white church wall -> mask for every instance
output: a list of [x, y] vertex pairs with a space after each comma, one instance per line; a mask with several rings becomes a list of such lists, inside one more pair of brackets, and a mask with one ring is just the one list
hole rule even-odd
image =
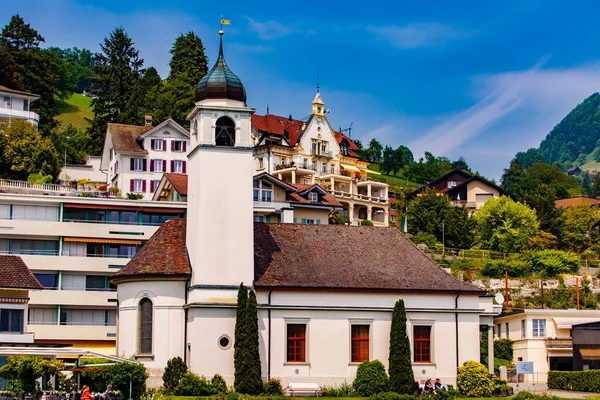
[[[185, 319], [183, 306], [185, 302], [185, 281], [149, 281], [128, 282], [118, 283], [118, 297], [119, 305], [117, 329], [119, 333], [127, 332], [129, 334], [117, 334], [117, 352], [118, 356], [134, 357], [143, 362], [148, 369], [149, 374], [148, 387], [159, 387], [162, 383], [162, 373], [168, 359], [178, 356], [184, 358], [184, 339]], [[153, 307], [153, 350], [152, 355], [139, 355], [139, 302], [146, 297], [152, 301]]]

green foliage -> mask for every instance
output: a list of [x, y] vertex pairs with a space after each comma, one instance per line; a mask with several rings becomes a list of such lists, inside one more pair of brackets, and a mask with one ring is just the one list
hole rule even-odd
[[93, 154], [100, 153], [103, 145], [107, 122], [122, 122], [131, 93], [142, 72], [143, 60], [139, 58], [139, 52], [135, 49], [133, 40], [127, 34], [122, 27], [114, 29], [101, 45], [102, 53], [96, 55], [96, 62], [94, 66], [94, 73], [91, 80], [94, 89], [90, 91], [93, 97], [92, 104], [94, 115], [91, 130], [90, 152]]
[[516, 158], [511, 161], [510, 167], [508, 169], [504, 169], [504, 172], [501, 178], [501, 187], [510, 193], [514, 195], [521, 196], [521, 186], [524, 179], [525, 175], [518, 158]]
[[486, 260], [482, 270], [483, 276], [500, 279], [505, 277], [505, 271], [508, 271], [510, 277], [521, 277], [527, 275], [531, 271], [529, 267], [525, 262], [515, 258], [514, 256], [506, 260]]
[[223, 377], [219, 374], [214, 374], [210, 381], [211, 390], [213, 394], [225, 394], [229, 391], [228, 390], [226, 382]]
[[[108, 385], [112, 385], [113, 389], [123, 392], [123, 398], [129, 398], [130, 388], [130, 380], [133, 388], [132, 398], [139, 399], [142, 394], [146, 392], [146, 382], [148, 374], [144, 365], [140, 363], [133, 364], [127, 363], [119, 363], [104, 367], [87, 372], [81, 373], [82, 383], [90, 385], [91, 389], [97, 391], [104, 390]], [[106, 363], [110, 361], [99, 359], [94, 359], [94, 363]]]
[[435, 157], [431, 152], [425, 152], [425, 158], [420, 158], [418, 162], [414, 162], [408, 165], [405, 170], [406, 176], [410, 179], [417, 182], [422, 183], [430, 182], [449, 172], [453, 169], [452, 163], [447, 157]]
[[374, 360], [372, 361], [367, 361], [363, 362], [358, 366], [356, 376], [352, 385], [355, 391], [362, 397], [368, 397], [378, 393], [385, 392], [388, 390], [389, 384], [388, 376], [387, 376], [384, 365], [378, 360]]
[[564, 211], [563, 216], [564, 220], [563, 227], [563, 234], [560, 240], [560, 244], [561, 248], [577, 252], [582, 252], [591, 247], [593, 243], [599, 243], [600, 237], [597, 230], [591, 227], [600, 220], [600, 211], [597, 207], [581, 206], [577, 207], [570, 207]]
[[57, 54], [59, 58], [67, 64], [67, 68], [73, 79], [75, 86], [75, 92], [80, 93], [89, 88], [90, 84], [90, 79], [93, 73], [93, 67], [95, 60], [95, 56], [89, 49], [79, 49], [76, 47], [64, 49], [61, 49], [57, 47], [49, 47], [48, 50]]
[[282, 385], [281, 380], [276, 378], [270, 378], [264, 385], [263, 394], [269, 396], [284, 396], [285, 392]]
[[414, 395], [404, 394], [399, 394], [395, 392], [383, 392], [370, 396], [369, 400], [414, 400], [415, 396]]
[[560, 371], [549, 371], [548, 376], [548, 388], [558, 390], [569, 390], [587, 392], [600, 392], [600, 370], [589, 370], [585, 371], [570, 371], [566, 372]]
[[532, 271], [542, 277], [553, 277], [563, 273], [576, 272], [579, 265], [579, 257], [575, 254], [558, 250], [543, 250], [539, 251], [526, 251], [520, 254], [520, 259], [527, 263]]
[[456, 207], [452, 205], [449, 197], [445, 195], [440, 195], [434, 188], [427, 188], [411, 200], [408, 209], [408, 229], [411, 234], [425, 233], [435, 235], [437, 242], [442, 243], [444, 240], [447, 247], [467, 248], [471, 247], [473, 239], [474, 220], [470, 218], [466, 209], [461, 207]]
[[257, 301], [255, 291], [251, 290], [248, 295], [248, 299], [246, 305], [246, 311], [245, 322], [246, 328], [244, 348], [246, 361], [244, 365], [245, 369], [243, 378], [236, 387], [236, 390], [242, 393], [258, 395], [263, 391], [263, 384], [261, 375], [261, 365], [259, 349], [259, 334], [257, 312]]
[[64, 363], [59, 360], [45, 359], [38, 356], [8, 356], [6, 364], [0, 368], [0, 372], [8, 380], [9, 384], [8, 390], [16, 393], [35, 394], [39, 392], [40, 388], [37, 380], [42, 377], [48, 378], [57, 373], [64, 368]]
[[188, 372], [184, 374], [176, 388], [174, 389], [173, 394], [177, 396], [208, 396], [213, 394], [211, 384], [207, 381], [205, 377], [201, 377], [191, 372]]
[[143, 199], [143, 194], [139, 193], [135, 193], [129, 192], [131, 193], [127, 193], [127, 199], [132, 200], [139, 200]]
[[180, 80], [186, 83], [188, 86], [195, 87], [200, 80], [208, 72], [207, 65], [208, 60], [205, 54], [205, 50], [202, 41], [194, 32], [190, 31], [177, 37], [170, 51], [172, 57], [169, 64], [170, 68], [169, 80]]
[[494, 385], [488, 374], [487, 368], [483, 364], [472, 361], [466, 361], [463, 365], [458, 368], [457, 379], [457, 383], [458, 389], [462, 395], [469, 397], [489, 397], [494, 389]]
[[345, 382], [337, 386], [320, 386], [320, 397], [354, 397], [358, 395], [351, 384]]
[[237, 301], [236, 318], [234, 336], [234, 386], [237, 391], [244, 377], [246, 360], [245, 361], [246, 337], [247, 333], [246, 324], [246, 305], [248, 298], [248, 290], [241, 282], [237, 296]]
[[33, 173], [28, 176], [27, 181], [31, 182], [40, 183], [52, 183], [53, 179], [51, 175], [44, 175], [40, 173]]
[[412, 368], [411, 351], [409, 339], [407, 335], [406, 313], [404, 301], [401, 299], [396, 302], [392, 315], [389, 350], [389, 368], [390, 390], [400, 394], [413, 394], [414, 374]]
[[168, 360], [162, 376], [163, 382], [163, 386], [166, 392], [166, 393], [170, 393], [178, 386], [179, 382], [183, 376], [187, 371], [187, 366], [181, 357], [175, 357]]
[[381, 170], [384, 174], [390, 174], [396, 175], [401, 169], [410, 164], [414, 162], [414, 158], [412, 152], [405, 146], [400, 146], [395, 150], [387, 144], [383, 151], [383, 159], [380, 166]]
[[482, 248], [505, 252], [516, 252], [524, 250], [527, 247], [529, 239], [535, 236], [538, 230], [538, 222], [535, 212], [522, 203], [513, 201], [510, 197], [502, 196], [503, 197], [490, 199], [474, 214], [474, 218], [477, 224], [476, 229], [476, 241]]
[[499, 339], [494, 341], [494, 354], [497, 358], [505, 360], [513, 360], [513, 341], [507, 338], [503, 339]]
[[489, 355], [488, 348], [488, 339], [489, 335], [488, 330], [484, 328], [480, 332], [480, 363], [484, 365], [488, 364]]
[[435, 248], [437, 241], [437, 239], [435, 235], [430, 233], [422, 232], [418, 232], [417, 234], [410, 237], [410, 240], [415, 244], [423, 244], [427, 245], [428, 248]]
[[533, 400], [535, 396], [531, 393], [527, 391], [521, 391], [517, 393], [513, 399], [514, 400]]
[[361, 220], [360, 225], [363, 226], [373, 226], [373, 222], [369, 220], [368, 220], [364, 219], [366, 220]]

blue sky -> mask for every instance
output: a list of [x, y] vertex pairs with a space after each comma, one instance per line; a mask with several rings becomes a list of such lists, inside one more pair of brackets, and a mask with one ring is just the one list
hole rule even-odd
[[409, 146], [418, 159], [426, 150], [455, 159], [463, 155], [472, 168], [491, 178], [498, 178], [516, 152], [537, 146], [549, 131], [576, 105], [600, 88], [600, 26], [597, 22], [600, 3], [593, 1], [562, 2], [549, 0], [487, 1], [375, 1], [372, 7], [349, 1], [187, 1], [141, 1], [29, 0], [0, 3], [0, 24], [5, 25], [13, 13], [19, 13], [44, 35], [48, 46], [88, 48], [98, 52], [100, 42], [117, 26], [122, 26], [135, 41], [146, 66], [155, 66], [163, 77], [168, 73], [169, 50], [176, 35], [192, 30], [202, 38], [211, 66], [216, 57], [220, 14], [233, 22], [226, 28], [225, 54], [231, 68], [242, 80], [248, 92], [248, 105], [264, 115], [268, 103], [271, 113], [301, 118], [309, 114], [318, 72], [323, 99], [330, 110], [329, 119], [335, 128], [346, 127], [353, 121], [353, 137], [366, 142], [374, 136], [385, 144]]

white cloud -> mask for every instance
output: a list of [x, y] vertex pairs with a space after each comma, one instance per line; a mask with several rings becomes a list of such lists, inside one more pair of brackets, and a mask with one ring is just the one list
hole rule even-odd
[[412, 23], [414, 24], [386, 26], [381, 27], [377, 26], [370, 26], [365, 29], [376, 35], [378, 39], [387, 41], [394, 46], [401, 49], [410, 49], [435, 46], [440, 46], [452, 41], [470, 37], [478, 32], [474, 30], [468, 30], [438, 23]]
[[249, 24], [250, 28], [257, 33], [259, 38], [263, 40], [270, 40], [284, 37], [290, 35], [293, 31], [293, 29], [274, 20], [269, 20], [265, 22], [260, 22], [248, 17]]

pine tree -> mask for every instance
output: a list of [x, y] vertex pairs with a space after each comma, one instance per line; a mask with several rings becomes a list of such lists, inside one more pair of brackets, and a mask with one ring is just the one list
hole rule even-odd
[[410, 343], [407, 335], [406, 314], [405, 308], [403, 300], [398, 300], [395, 305], [392, 316], [389, 353], [389, 365], [390, 387], [391, 391], [401, 394], [413, 394], [414, 374], [412, 369]]
[[248, 294], [247, 288], [241, 283], [238, 291], [237, 300], [236, 319], [234, 337], [234, 387], [239, 393], [242, 389], [240, 385], [244, 382], [244, 377], [246, 373], [246, 354], [247, 345], [246, 334], [247, 330], [246, 325], [247, 306]]
[[259, 336], [256, 293], [250, 290], [246, 310], [246, 337], [247, 345], [245, 349], [247, 362], [246, 367], [246, 371], [243, 388], [240, 392], [257, 395], [263, 391], [263, 385], [261, 373], [261, 363], [259, 349]]
[[205, 54], [205, 50], [202, 41], [195, 33], [190, 31], [177, 37], [170, 51], [171, 55], [169, 80], [180, 80], [184, 81], [190, 86], [195, 87], [199, 81], [207, 72], [207, 64], [208, 60]]
[[501, 178], [501, 187], [510, 193], [514, 195], [520, 196], [522, 191], [522, 185], [525, 178], [525, 173], [522, 168], [517, 157], [511, 163], [509, 168], [504, 170], [504, 172]]
[[91, 154], [99, 154], [102, 150], [107, 122], [121, 122], [128, 103], [132, 89], [142, 74], [143, 59], [139, 59], [139, 51], [135, 49], [133, 41], [122, 28], [116, 28], [101, 45], [102, 53], [96, 55], [96, 64], [94, 68], [94, 74], [91, 80], [92, 88], [91, 93], [94, 97], [92, 104], [95, 119], [92, 121], [90, 150]]

